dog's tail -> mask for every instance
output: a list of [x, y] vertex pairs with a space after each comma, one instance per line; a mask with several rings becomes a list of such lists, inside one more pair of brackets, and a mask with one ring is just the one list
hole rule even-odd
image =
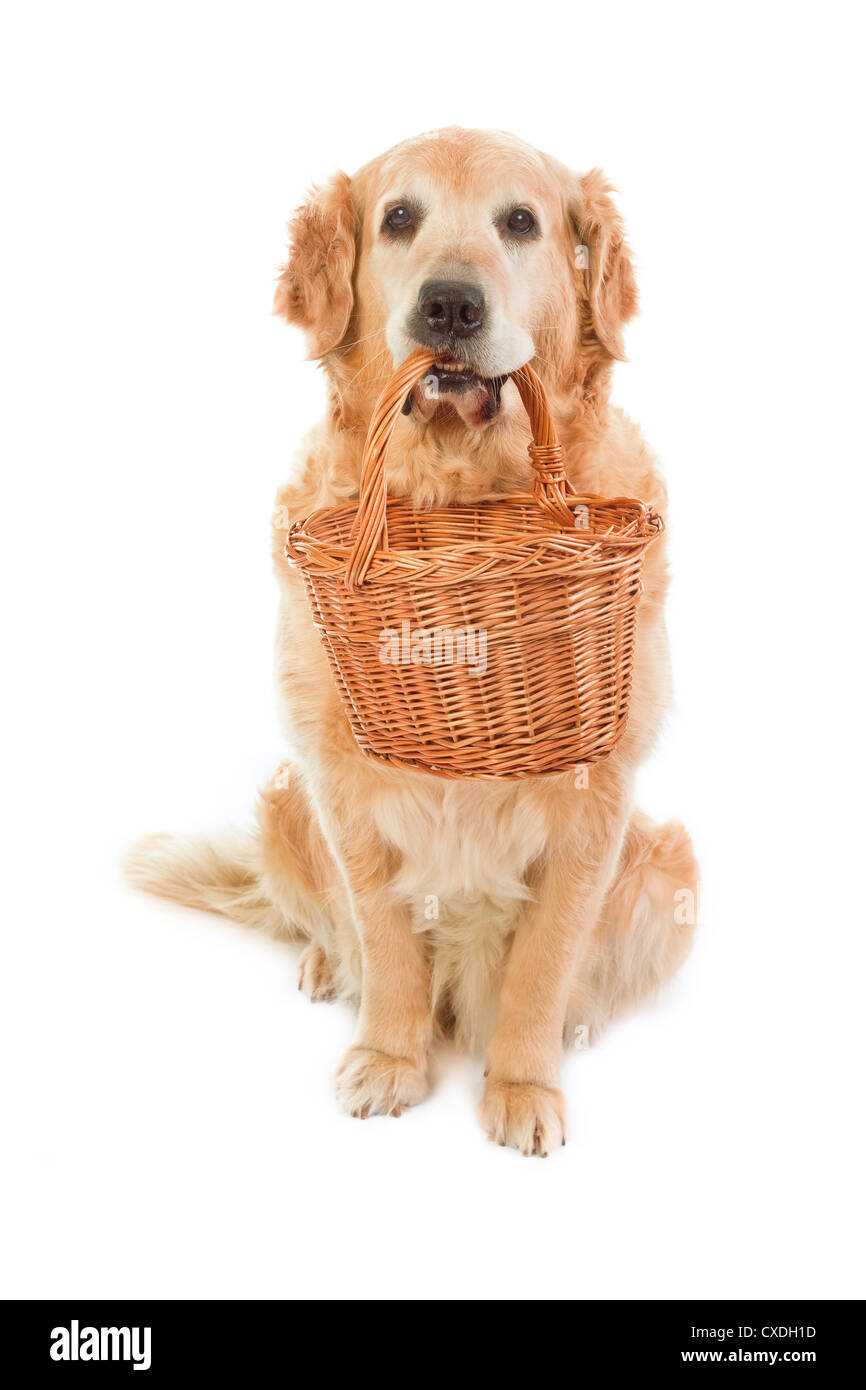
[[252, 836], [238, 832], [224, 835], [219, 840], [163, 834], [149, 835], [136, 842], [124, 856], [123, 867], [127, 880], [141, 889], [187, 906], [220, 913], [251, 927], [276, 935], [295, 934], [268, 891], [262, 871], [258, 841]]

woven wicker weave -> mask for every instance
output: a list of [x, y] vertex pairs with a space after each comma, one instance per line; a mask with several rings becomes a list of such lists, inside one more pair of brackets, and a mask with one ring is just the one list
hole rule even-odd
[[420, 349], [402, 364], [378, 400], [366, 440], [358, 505], [321, 510], [290, 528], [285, 554], [303, 573], [310, 605], [359, 747], [367, 756], [401, 767], [450, 778], [510, 779], [553, 774], [608, 757], [625, 728], [632, 672], [635, 627], [644, 551], [662, 529], [661, 517], [637, 500], [577, 495], [570, 485], [541, 382], [530, 366], [512, 373], [534, 435], [529, 450], [535, 473], [533, 493], [422, 512], [406, 500], [387, 498], [384, 465], [390, 435], [409, 390], [437, 358]]

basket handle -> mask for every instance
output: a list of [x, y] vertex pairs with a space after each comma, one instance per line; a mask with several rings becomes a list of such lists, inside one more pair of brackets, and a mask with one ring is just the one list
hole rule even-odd
[[[384, 472], [384, 463], [393, 429], [410, 389], [438, 359], [437, 354], [427, 349], [416, 349], [399, 367], [380, 395], [374, 408], [364, 448], [360, 485], [360, 500], [351, 535], [353, 544], [345, 575], [347, 587], [354, 590], [363, 583], [377, 547], [387, 548], [387, 487]], [[566, 476], [564, 452], [556, 434], [543, 385], [532, 367], [525, 365], [510, 374], [526, 409], [533, 437], [529, 452], [535, 474], [533, 490], [536, 499], [561, 527], [572, 529], [576, 520], [567, 499], [576, 495]]]

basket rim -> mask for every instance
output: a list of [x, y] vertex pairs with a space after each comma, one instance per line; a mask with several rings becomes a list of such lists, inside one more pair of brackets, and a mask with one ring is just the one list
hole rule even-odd
[[[604, 530], [581, 527], [569, 531], [553, 523], [532, 492], [489, 495], [473, 503], [419, 508], [408, 498], [388, 498], [386, 515], [406, 514], [423, 524], [496, 506], [499, 513], [531, 509], [545, 525], [540, 531], [526, 531], [515, 521], [514, 532], [498, 532], [495, 538], [454, 539], [430, 548], [380, 547], [375, 550], [366, 578], [366, 584], [427, 584], [438, 588], [471, 578], [476, 582], [495, 581], [523, 573], [533, 575], [569, 572], [583, 565], [597, 564], [602, 554], [613, 567], [647, 547], [664, 529], [662, 517], [646, 504], [632, 497], [605, 498], [594, 494], [576, 494], [569, 505], [630, 512], [632, 519]], [[343, 542], [327, 535], [335, 520], [353, 521], [360, 505], [354, 501], [339, 507], [319, 508], [289, 527], [284, 552], [289, 563], [310, 576], [338, 578], [344, 575], [355, 544], [350, 536]]]
[[[470, 513], [493, 505], [503, 510], [511, 506], [523, 510], [529, 506], [545, 524], [550, 533], [571, 536], [571, 530], [557, 524], [540, 504], [534, 492], [525, 490], [520, 492], [491, 492], [469, 502], [444, 504], [437, 506], [417, 506], [409, 496], [388, 494], [386, 505], [388, 510], [399, 509], [424, 518], [444, 518], [457, 513]], [[655, 531], [662, 519], [649, 504], [630, 496], [609, 497], [590, 493], [575, 494], [569, 498], [569, 506], [572, 511], [579, 506], [589, 506], [599, 509], [631, 510], [634, 514], [634, 520], [645, 518]], [[360, 499], [353, 499], [340, 505], [316, 508], [305, 517], [293, 523], [290, 529], [305, 528], [325, 517], [353, 516], [359, 511]], [[588, 528], [574, 528], [579, 536], [606, 537], [612, 533], [595, 531]], [[525, 533], [517, 531], [518, 540]]]

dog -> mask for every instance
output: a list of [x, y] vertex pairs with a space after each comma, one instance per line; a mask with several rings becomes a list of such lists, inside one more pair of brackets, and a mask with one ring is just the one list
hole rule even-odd
[[667, 498], [659, 470], [636, 425], [608, 402], [612, 366], [623, 357], [623, 329], [638, 307], [633, 263], [610, 186], [598, 168], [582, 176], [507, 134], [450, 128], [405, 141], [349, 177], [340, 172], [315, 190], [290, 221], [289, 256], [277, 279], [275, 311], [307, 335], [310, 355], [324, 366], [329, 390], [328, 414], [302, 444], [293, 478], [277, 495], [272, 547], [280, 594], [276, 665], [280, 704], [291, 754], [259, 796], [256, 833], [216, 843], [156, 835], [134, 848], [127, 867], [134, 882], [156, 893], [304, 943], [299, 985], [314, 1001], [346, 997], [358, 1003], [357, 1033], [337, 1072], [338, 1101], [352, 1116], [397, 1115], [426, 1096], [431, 1048], [440, 1034], [487, 1058], [480, 1121], [491, 1140], [542, 1157], [565, 1142], [565, 1108], [559, 1080], [563, 1048], [656, 991], [684, 961], [693, 936], [698, 871], [689, 837], [680, 823], [655, 824], [632, 804], [634, 774], [655, 744], [671, 698], [664, 604], [668, 580], [663, 537], [646, 552], [628, 725], [614, 752], [579, 783], [572, 773], [508, 782], [450, 781], [369, 761], [353, 739], [297, 573], [284, 553], [287, 526], [317, 509], [357, 500], [363, 443], [375, 400], [397, 364], [419, 345], [436, 350], [439, 362], [411, 392], [393, 434], [387, 465], [389, 491], [421, 507], [463, 503], [529, 488], [528, 424], [509, 373], [530, 361], [543, 380], [577, 492], [638, 498], [664, 513]]

